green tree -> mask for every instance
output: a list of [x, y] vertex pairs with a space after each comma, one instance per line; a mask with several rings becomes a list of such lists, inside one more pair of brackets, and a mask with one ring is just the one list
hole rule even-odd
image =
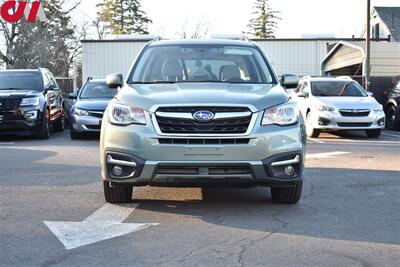
[[249, 31], [248, 33], [252, 35], [257, 38], [275, 38], [275, 31], [277, 27], [277, 21], [281, 19], [278, 15], [280, 12], [272, 9], [269, 4], [269, 0], [256, 0], [255, 2], [253, 15], [255, 17], [251, 19], [248, 25]]
[[44, 4], [44, 8], [48, 21], [31, 23], [26, 22], [25, 18], [18, 22], [12, 25], [2, 24], [3, 35], [3, 39], [7, 40], [8, 36], [7, 32], [9, 28], [14, 37], [11, 42], [7, 42], [6, 51], [7, 57], [3, 59], [9, 69], [24, 68], [37, 68], [42, 67], [50, 69], [56, 76], [68, 76], [74, 58], [77, 54], [75, 50], [79, 48], [74, 46], [76, 43], [75, 30], [71, 23], [71, 18], [70, 13], [76, 8], [77, 4], [71, 5], [73, 6], [65, 10], [65, 0], [47, 0]]
[[103, 0], [103, 2], [97, 5], [100, 9], [99, 14], [99, 18], [102, 22], [106, 23], [106, 26], [111, 34], [131, 34], [135, 33], [144, 34], [148, 34], [147, 26], [152, 22], [147, 16], [143, 10], [141, 4], [139, 0]]

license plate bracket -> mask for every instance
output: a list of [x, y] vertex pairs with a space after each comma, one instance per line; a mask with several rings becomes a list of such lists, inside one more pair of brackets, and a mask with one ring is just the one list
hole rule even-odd
[[186, 146], [185, 149], [185, 155], [224, 155], [224, 150], [223, 146]]

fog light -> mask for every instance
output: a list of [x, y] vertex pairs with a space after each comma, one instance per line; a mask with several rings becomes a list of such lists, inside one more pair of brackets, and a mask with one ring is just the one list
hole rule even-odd
[[38, 113], [39, 112], [34, 110], [32, 111], [25, 111], [25, 117], [31, 120], [33, 120], [37, 118]]
[[79, 128], [77, 124], [73, 123], [72, 127], [74, 128], [72, 129], [78, 130]]
[[121, 176], [123, 173], [123, 168], [121, 166], [117, 165], [112, 168], [112, 172], [114, 176]]
[[284, 169], [284, 174], [287, 176], [293, 176], [295, 173], [295, 168], [292, 166], [286, 166]]

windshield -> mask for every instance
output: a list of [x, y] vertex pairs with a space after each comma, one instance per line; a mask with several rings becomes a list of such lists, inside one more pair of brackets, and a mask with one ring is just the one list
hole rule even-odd
[[80, 99], [91, 99], [98, 98], [107, 99], [111, 99], [116, 95], [117, 91], [117, 89], [113, 89], [107, 86], [107, 84], [103, 83], [87, 83], [81, 90], [80, 95]]
[[312, 95], [316, 96], [325, 97], [330, 96], [337, 97], [341, 96], [350, 97], [364, 97], [368, 96], [364, 89], [357, 83], [353, 81], [315, 81], [311, 83]]
[[37, 73], [33, 72], [0, 72], [0, 90], [35, 90], [42, 91], [42, 82], [41, 75], [38, 71]]
[[265, 59], [256, 48], [243, 46], [229, 46], [201, 45], [193, 46], [185, 45], [183, 46], [160, 46], [150, 47], [145, 50], [139, 59], [130, 76], [128, 83], [168, 83], [191, 82], [215, 82], [238, 83], [246, 83], [267, 84], [276, 83], [270, 67]]

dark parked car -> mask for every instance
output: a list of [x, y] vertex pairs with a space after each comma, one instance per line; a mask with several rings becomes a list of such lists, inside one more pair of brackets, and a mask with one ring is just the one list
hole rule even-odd
[[50, 137], [50, 126], [55, 131], [64, 131], [64, 119], [63, 100], [61, 92], [53, 75], [49, 70], [43, 68], [35, 70], [12, 70], [0, 71], [0, 135], [33, 135], [39, 138], [46, 139]]
[[388, 91], [388, 101], [386, 107], [387, 123], [387, 127], [392, 130], [400, 130], [400, 79], [395, 85], [393, 88]]
[[104, 112], [110, 100], [114, 97], [118, 90], [109, 88], [105, 80], [88, 80], [79, 92], [78, 94], [73, 93], [69, 94], [71, 99], [77, 99], [77, 100], [70, 110], [70, 135], [72, 139], [77, 139], [88, 133], [99, 133], [101, 128], [101, 124]]

